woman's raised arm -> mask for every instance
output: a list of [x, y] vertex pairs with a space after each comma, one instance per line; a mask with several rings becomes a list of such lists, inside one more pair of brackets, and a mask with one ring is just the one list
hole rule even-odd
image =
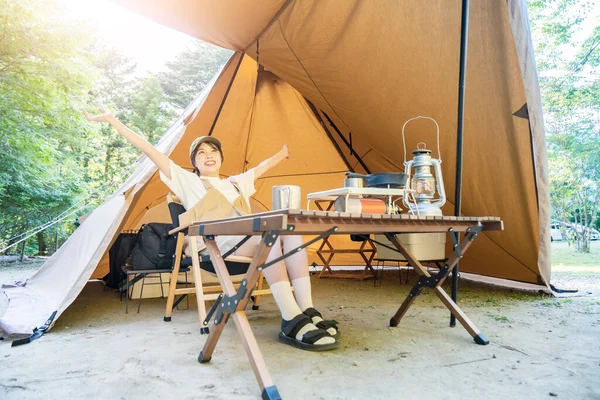
[[145, 139], [131, 130], [117, 119], [112, 113], [99, 109], [100, 114], [93, 116], [84, 110], [83, 113], [88, 121], [102, 122], [106, 122], [113, 126], [128, 142], [148, 156], [151, 160], [168, 179], [171, 179], [170, 168], [170, 161], [168, 157], [157, 150]]
[[283, 159], [290, 158], [290, 152], [285, 144], [282, 149], [277, 153], [268, 159], [261, 162], [258, 166], [254, 168], [254, 172], [255, 176], [254, 179], [257, 179], [264, 174], [269, 170], [279, 164]]

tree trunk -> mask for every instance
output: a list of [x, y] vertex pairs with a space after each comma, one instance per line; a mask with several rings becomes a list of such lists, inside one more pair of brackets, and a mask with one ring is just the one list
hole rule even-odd
[[[24, 228], [21, 226], [17, 226], [10, 230], [10, 233], [11, 237], [7, 242], [7, 247], [3, 254], [8, 255], [12, 253], [17, 255], [18, 251], [18, 246], [20, 245], [16, 244], [15, 246], [12, 245], [19, 240], [20, 236], [19, 237], [20, 234], [25, 232], [26, 228]], [[15, 235], [15, 232], [19, 233]]]
[[22, 246], [20, 254], [20, 262], [23, 262], [25, 249], [27, 241], [27, 239], [26, 239], [22, 242]]
[[55, 232], [55, 253], [58, 249], [59, 233], [59, 224], [58, 222], [55, 226], [56, 231]]
[[45, 240], [44, 233], [43, 231], [37, 233], [38, 251], [38, 255], [42, 256], [47, 255], [48, 250], [47, 248], [47, 244]]

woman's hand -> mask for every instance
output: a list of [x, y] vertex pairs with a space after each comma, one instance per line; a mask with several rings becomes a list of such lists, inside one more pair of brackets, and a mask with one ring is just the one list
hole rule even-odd
[[100, 114], [93, 116], [89, 114], [86, 110], [82, 110], [84, 115], [88, 121], [102, 122], [106, 122], [111, 123], [115, 118], [113, 114], [102, 109], [99, 109]]
[[282, 149], [281, 151], [283, 155], [286, 159], [288, 159], [292, 156], [291, 155], [288, 149], [287, 145], [284, 144]]
[[291, 155], [287, 147], [287, 145], [283, 145], [282, 149], [277, 153], [268, 159], [262, 162], [256, 167], [254, 169], [255, 180], [262, 176], [269, 170], [274, 167], [286, 158], [289, 159]]

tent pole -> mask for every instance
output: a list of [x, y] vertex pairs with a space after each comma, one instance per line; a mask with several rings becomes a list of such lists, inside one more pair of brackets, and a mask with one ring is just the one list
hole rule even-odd
[[[468, 37], [469, 10], [470, 4], [470, 0], [462, 0], [461, 30], [460, 65], [459, 80], [458, 103], [457, 134], [456, 165], [455, 192], [455, 216], [460, 216], [461, 212], [462, 172], [463, 156], [463, 133], [464, 111], [465, 83], [467, 59]], [[451, 297], [454, 302], [457, 302], [458, 282], [458, 263], [452, 274], [452, 284]], [[455, 316], [451, 314], [450, 321], [450, 326], [456, 326], [456, 321]], [[454, 233], [458, 239], [459, 233]]]

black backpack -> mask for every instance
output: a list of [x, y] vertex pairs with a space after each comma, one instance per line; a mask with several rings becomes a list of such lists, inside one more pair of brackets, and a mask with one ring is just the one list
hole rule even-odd
[[173, 258], [176, 246], [176, 236], [169, 236], [168, 232], [174, 228], [172, 224], [164, 223], [149, 223], [142, 226], [138, 232], [136, 243], [131, 253], [132, 270], [171, 269], [173, 262]]
[[113, 289], [118, 289], [121, 283], [127, 278], [123, 268], [131, 254], [131, 252], [137, 240], [137, 231], [127, 231], [127, 232], [120, 233], [109, 251], [109, 263], [110, 267], [109, 272], [103, 279], [106, 285], [107, 286]]

